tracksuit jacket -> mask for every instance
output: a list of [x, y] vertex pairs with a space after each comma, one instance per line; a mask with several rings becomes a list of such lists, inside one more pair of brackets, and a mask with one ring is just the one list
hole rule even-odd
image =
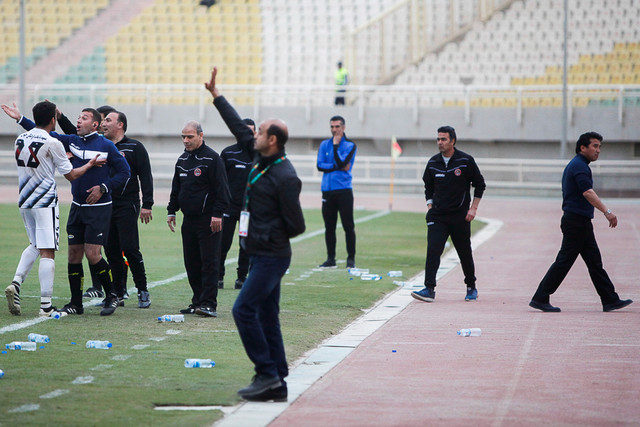
[[202, 145], [197, 149], [191, 152], [185, 150], [176, 162], [168, 208], [168, 215], [174, 215], [179, 209], [186, 216], [208, 215], [221, 218], [229, 202], [229, 193], [224, 166], [219, 155], [203, 141]]
[[[337, 147], [333, 145], [333, 138], [322, 141], [318, 150], [317, 163], [317, 167], [319, 171], [324, 172], [321, 184], [321, 191], [326, 192], [330, 191], [352, 189], [352, 170], [357, 150], [356, 144], [344, 136]], [[349, 163], [352, 163], [348, 171], [340, 170]]]
[[471, 203], [470, 190], [470, 185], [474, 185], [474, 198], [481, 198], [486, 187], [484, 179], [473, 157], [455, 148], [454, 153], [446, 166], [441, 153], [432, 156], [426, 166], [423, 176], [425, 187], [425, 199], [433, 201], [432, 208], [429, 212], [433, 215], [438, 214], [466, 214]]

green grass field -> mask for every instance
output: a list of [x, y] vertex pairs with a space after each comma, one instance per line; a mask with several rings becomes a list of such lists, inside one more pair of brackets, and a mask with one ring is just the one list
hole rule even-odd
[[[235, 391], [247, 385], [253, 374], [252, 366], [243, 349], [230, 312], [238, 291], [234, 290], [235, 264], [227, 266], [226, 288], [218, 293], [218, 319], [186, 316], [185, 323], [157, 323], [158, 315], [175, 313], [190, 303], [191, 291], [185, 278], [174, 279], [184, 273], [180, 235], [169, 231], [163, 209], [157, 209], [152, 224], [139, 227], [152, 304], [149, 309], [138, 309], [135, 294], [110, 317], [99, 317], [99, 307], [91, 306], [85, 298], [85, 315], [47, 320], [22, 329], [8, 331], [10, 325], [37, 318], [39, 303], [37, 264], [22, 288], [22, 316], [11, 316], [2, 292], [0, 311], [0, 344], [26, 340], [30, 332], [49, 335], [51, 342], [33, 352], [8, 350], [0, 356], [0, 368], [6, 373], [0, 382], [0, 425], [163, 425], [209, 425], [223, 415], [217, 411], [156, 411], [153, 407], [165, 405], [236, 405], [240, 400]], [[289, 274], [283, 278], [281, 320], [288, 359], [290, 364], [325, 339], [338, 332], [395, 287], [386, 271], [402, 270], [406, 279], [420, 272], [424, 267], [425, 239], [424, 214], [394, 212], [369, 219], [374, 212], [356, 211], [356, 220], [366, 219], [356, 225], [358, 251], [355, 264], [384, 276], [381, 281], [364, 281], [348, 275], [345, 269], [344, 234], [338, 229], [338, 258], [343, 260], [338, 269], [325, 271], [313, 270], [326, 257], [323, 233], [293, 243], [294, 254]], [[28, 242], [16, 205], [0, 205], [0, 270], [3, 280], [2, 289], [10, 283], [21, 252]], [[68, 302], [65, 225], [69, 206], [61, 206], [61, 250], [57, 253], [54, 304], [60, 307]], [[184, 358], [211, 358], [217, 363], [213, 369], [188, 369], [183, 366]], [[324, 229], [319, 210], [304, 210], [308, 233]], [[86, 349], [85, 342], [90, 339], [110, 340], [114, 347], [108, 350]], [[228, 258], [236, 257], [238, 245], [234, 243]], [[129, 277], [129, 289], [134, 285]]]

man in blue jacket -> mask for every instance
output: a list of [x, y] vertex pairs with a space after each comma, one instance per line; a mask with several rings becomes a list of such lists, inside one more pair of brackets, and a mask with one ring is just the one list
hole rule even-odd
[[319, 171], [324, 172], [321, 185], [322, 197], [322, 213], [325, 226], [325, 241], [327, 249], [327, 260], [319, 266], [327, 269], [336, 267], [336, 229], [338, 213], [345, 233], [347, 256], [347, 268], [355, 268], [356, 239], [353, 212], [352, 170], [357, 150], [356, 144], [345, 137], [345, 119], [340, 116], [335, 116], [330, 119], [332, 138], [322, 141], [319, 150], [317, 160], [317, 167]]
[[[82, 257], [86, 256], [91, 270], [95, 272], [105, 291], [106, 297], [100, 314], [104, 316], [113, 314], [118, 305], [118, 298], [114, 291], [109, 263], [100, 254], [108, 236], [112, 205], [112, 189], [123, 185], [130, 176], [130, 169], [128, 164], [112, 142], [97, 133], [102, 119], [100, 113], [92, 108], [84, 108], [76, 121], [77, 135], [62, 135], [51, 131], [51, 135], [62, 142], [67, 152], [72, 154], [71, 162], [74, 168], [81, 167], [97, 155], [108, 162], [104, 167], [93, 168], [84, 175], [72, 182], [72, 191], [73, 199], [67, 223], [68, 245], [68, 273], [71, 296], [71, 301], [58, 311], [65, 314], [84, 314], [82, 299], [84, 276]], [[4, 109], [12, 118], [19, 119], [18, 123], [28, 131], [36, 125], [21, 115], [15, 107], [12, 115]]]

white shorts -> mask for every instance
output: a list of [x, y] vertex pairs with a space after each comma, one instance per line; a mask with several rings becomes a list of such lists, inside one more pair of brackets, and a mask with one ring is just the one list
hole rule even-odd
[[59, 209], [57, 205], [56, 207], [29, 209], [20, 209], [21, 214], [30, 243], [38, 249], [50, 249], [59, 250], [59, 237], [60, 233], [59, 220]]

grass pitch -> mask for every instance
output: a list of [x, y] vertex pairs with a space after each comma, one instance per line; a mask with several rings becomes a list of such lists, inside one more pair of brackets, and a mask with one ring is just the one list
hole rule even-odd
[[[0, 355], [0, 367], [6, 374], [0, 381], [0, 425], [176, 425], [210, 425], [223, 415], [220, 411], [155, 411], [154, 407], [169, 405], [235, 405], [241, 401], [235, 392], [248, 384], [253, 374], [252, 365], [245, 354], [230, 311], [238, 291], [234, 290], [235, 264], [227, 264], [226, 282], [218, 297], [218, 319], [187, 316], [184, 323], [157, 323], [157, 316], [176, 313], [190, 303], [191, 291], [184, 273], [180, 234], [169, 232], [163, 209], [157, 208], [152, 224], [140, 226], [141, 249], [144, 256], [152, 303], [150, 309], [138, 309], [135, 294], [110, 317], [99, 317], [100, 309], [85, 299], [85, 315], [46, 320], [17, 330], [11, 328], [21, 322], [36, 321], [39, 307], [39, 285], [37, 279], [37, 262], [22, 288], [22, 316], [13, 316], [8, 312], [4, 295], [0, 299], [0, 344], [26, 340], [30, 332], [49, 335], [51, 343], [39, 344], [36, 352], [8, 350]], [[344, 234], [338, 229], [338, 269], [322, 271], [313, 269], [326, 258], [322, 218], [319, 210], [304, 210], [308, 232], [293, 244], [294, 254], [289, 272], [282, 281], [281, 320], [288, 361], [292, 362], [355, 319], [396, 286], [385, 272], [392, 270], [402, 270], [406, 279], [420, 272], [424, 265], [426, 228], [423, 214], [393, 212], [385, 215], [356, 210], [356, 227], [358, 251], [355, 264], [384, 276], [381, 281], [364, 281], [348, 275], [345, 269]], [[16, 205], [0, 205], [0, 275], [3, 279], [2, 289], [9, 284], [22, 251], [28, 242]], [[56, 275], [53, 304], [60, 307], [69, 302], [65, 227], [69, 206], [61, 206], [61, 249], [56, 256]], [[184, 369], [184, 358], [212, 358], [217, 363], [213, 369]], [[114, 345], [110, 350], [86, 349], [85, 342], [90, 339], [110, 340]], [[235, 241], [228, 258], [238, 255]], [[85, 260], [86, 288], [91, 284]], [[128, 286], [131, 291], [133, 284], [130, 277]]]

